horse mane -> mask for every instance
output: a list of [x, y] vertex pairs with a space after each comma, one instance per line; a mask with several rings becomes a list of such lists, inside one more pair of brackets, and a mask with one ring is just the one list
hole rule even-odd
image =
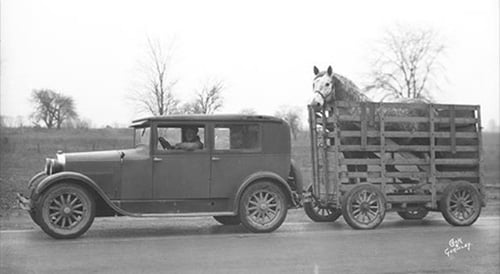
[[343, 76], [333, 72], [332, 76], [332, 83], [334, 87], [335, 91], [335, 101], [346, 101], [363, 102], [367, 102], [371, 100], [358, 88], [354, 82], [347, 78]]

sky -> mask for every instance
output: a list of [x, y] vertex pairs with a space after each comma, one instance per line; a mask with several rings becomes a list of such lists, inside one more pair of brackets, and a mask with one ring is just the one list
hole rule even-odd
[[312, 96], [313, 65], [323, 69], [330, 65], [336, 73], [347, 76], [361, 87], [371, 69], [369, 60], [373, 57], [374, 46], [388, 28], [398, 24], [421, 28], [431, 28], [438, 33], [447, 50], [441, 61], [446, 68], [440, 91], [431, 93], [439, 103], [481, 105], [483, 126], [487, 127], [492, 120], [499, 125], [499, 73], [499, 15], [500, 5], [498, 0], [440, 0], [268, 1], [91, 1], [70, 1], [0, 0], [0, 55], [0, 115], [12, 117], [23, 116], [26, 120], [33, 107], [29, 100], [31, 92], [35, 89], [47, 88], [73, 97], [80, 117], [91, 120], [94, 126], [127, 125], [131, 120], [145, 116], [129, 98], [139, 80], [141, 60], [145, 58], [148, 37], [175, 46], [170, 71], [178, 82], [173, 93], [183, 101], [191, 100], [197, 91], [209, 78], [224, 81], [224, 106], [219, 113], [234, 113], [250, 108], [261, 114], [273, 114], [283, 105], [301, 107], [305, 118], [307, 104]]

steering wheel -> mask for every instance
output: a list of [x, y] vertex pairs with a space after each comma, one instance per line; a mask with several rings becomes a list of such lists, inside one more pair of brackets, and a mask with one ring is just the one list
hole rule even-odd
[[159, 137], [159, 141], [161, 145], [164, 148], [162, 149], [167, 149], [169, 150], [175, 148], [163, 137]]

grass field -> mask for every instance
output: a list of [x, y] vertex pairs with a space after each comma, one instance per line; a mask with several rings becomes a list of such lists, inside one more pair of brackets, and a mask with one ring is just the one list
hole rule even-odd
[[[45, 158], [54, 157], [56, 152], [60, 150], [67, 152], [128, 148], [132, 146], [132, 129], [67, 129], [57, 130], [22, 128], [2, 128], [0, 132], [0, 215], [6, 214], [15, 206], [15, 192], [25, 192], [27, 182], [32, 176], [43, 168]], [[490, 199], [500, 199], [500, 134], [484, 132], [483, 137], [484, 159], [484, 179], [488, 187], [488, 195]], [[311, 169], [309, 136], [307, 132], [300, 132], [296, 140], [292, 140], [292, 156], [303, 172], [305, 180], [309, 181], [311, 177]]]

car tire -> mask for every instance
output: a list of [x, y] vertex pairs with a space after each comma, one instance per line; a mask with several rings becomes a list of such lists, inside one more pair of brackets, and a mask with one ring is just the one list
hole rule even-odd
[[44, 232], [56, 239], [70, 239], [79, 237], [86, 232], [93, 222], [96, 209], [94, 196], [86, 189], [79, 185], [71, 183], [58, 183], [45, 191], [40, 198], [39, 208], [36, 209], [36, 217], [39, 221], [40, 226]]
[[214, 219], [218, 222], [223, 225], [239, 225], [241, 222], [240, 217], [236, 215], [237, 216], [213, 216]]
[[480, 196], [476, 188], [472, 186], [469, 182], [461, 181], [450, 183], [445, 189], [439, 202], [439, 206], [443, 216], [448, 223], [455, 226], [468, 226], [474, 223], [479, 217], [481, 210], [481, 201]]
[[249, 230], [256, 233], [262, 233], [271, 232], [277, 229], [284, 221], [286, 217], [288, 208], [288, 201], [283, 191], [279, 186], [272, 182], [266, 181], [259, 181], [248, 186], [242, 194], [239, 204], [239, 213], [242, 224]]
[[352, 228], [359, 229], [374, 229], [382, 222], [385, 216], [386, 208], [386, 200], [384, 195], [379, 188], [371, 184], [364, 183], [358, 185], [353, 188], [346, 194], [342, 204], [342, 214], [345, 220]]

